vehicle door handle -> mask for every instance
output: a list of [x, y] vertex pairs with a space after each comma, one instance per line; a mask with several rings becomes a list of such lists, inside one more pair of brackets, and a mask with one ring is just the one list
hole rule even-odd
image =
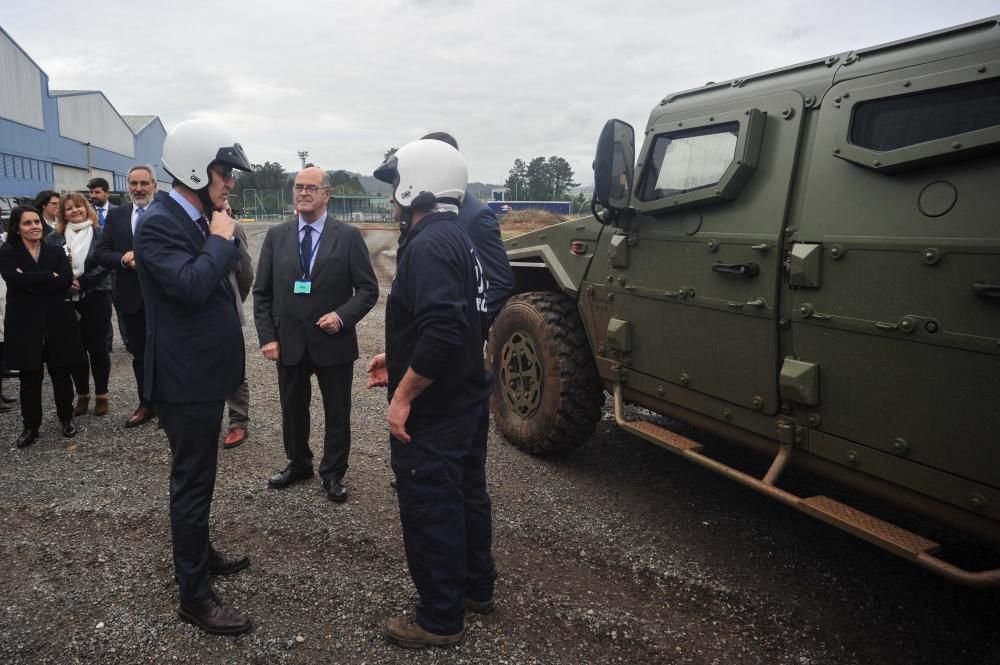
[[711, 266], [711, 270], [719, 273], [730, 274], [747, 277], [754, 277], [760, 273], [759, 265], [755, 263], [733, 264], [716, 263]]
[[1000, 285], [994, 285], [981, 282], [975, 282], [972, 286], [972, 290], [974, 295], [981, 298], [1000, 298]]

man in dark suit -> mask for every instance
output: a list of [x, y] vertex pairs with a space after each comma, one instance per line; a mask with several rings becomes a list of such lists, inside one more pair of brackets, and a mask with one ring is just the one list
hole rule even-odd
[[164, 140], [162, 166], [174, 179], [171, 194], [159, 193], [137, 227], [135, 238], [136, 263], [146, 314], [146, 339], [143, 396], [152, 401], [171, 448], [170, 514], [175, 573], [179, 587], [179, 617], [213, 634], [237, 634], [253, 627], [249, 617], [222, 602], [209, 585], [209, 574], [231, 574], [249, 566], [249, 558], [222, 555], [209, 543], [209, 519], [218, 458], [218, 441], [225, 398], [234, 392], [244, 376], [244, 346], [236, 299], [227, 274], [239, 258], [239, 248], [233, 240], [235, 221], [222, 211], [234, 182], [233, 169], [252, 170], [240, 144], [234, 143], [224, 130], [208, 122], [195, 120], [181, 123]]
[[151, 165], [135, 165], [130, 168], [127, 178], [128, 190], [132, 203], [111, 209], [94, 255], [95, 261], [111, 272], [114, 303], [119, 316], [120, 327], [124, 327], [127, 348], [132, 355], [132, 365], [140, 403], [132, 415], [126, 422], [126, 427], [136, 427], [150, 420], [154, 413], [152, 403], [142, 397], [142, 388], [144, 381], [143, 367], [146, 335], [145, 314], [133, 248], [135, 228], [151, 203], [157, 188], [155, 173]]
[[313, 166], [297, 174], [293, 190], [297, 217], [268, 231], [262, 246], [254, 288], [255, 320], [262, 352], [266, 358], [277, 362], [284, 448], [288, 461], [286, 468], [268, 479], [271, 488], [283, 488], [313, 476], [312, 453], [309, 448], [311, 376], [316, 374], [323, 400], [325, 421], [324, 450], [319, 472], [330, 501], [345, 502], [348, 492], [341, 481], [347, 469], [350, 446], [350, 418], [353, 363], [359, 357], [355, 325], [371, 310], [378, 298], [378, 284], [360, 230], [327, 216], [327, 203], [331, 195], [330, 175]]
[[[88, 181], [89, 199], [98, 215], [98, 222], [101, 229], [105, 227], [107, 219], [111, 210], [117, 207], [109, 202], [110, 185], [104, 177], [95, 177]], [[110, 326], [107, 332], [106, 341], [108, 353], [112, 351], [113, 343], [113, 330]], [[120, 330], [123, 342], [128, 346], [127, 332]], [[123, 328], [122, 316], [118, 315], [119, 329]]]

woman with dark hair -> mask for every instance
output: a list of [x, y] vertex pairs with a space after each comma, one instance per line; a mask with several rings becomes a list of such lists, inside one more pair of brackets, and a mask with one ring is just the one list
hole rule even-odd
[[57, 192], [50, 190], [43, 190], [37, 194], [32, 205], [39, 211], [46, 228], [44, 230], [46, 236], [55, 230], [58, 218], [60, 196]]
[[5, 318], [6, 362], [9, 367], [20, 370], [20, 404], [24, 429], [15, 442], [20, 449], [37, 441], [42, 416], [41, 393], [43, 361], [47, 367], [52, 383], [58, 417], [62, 424], [62, 436], [73, 437], [78, 431], [73, 421], [72, 404], [73, 391], [70, 367], [80, 362], [82, 355], [78, 325], [72, 305], [64, 299], [73, 279], [70, 260], [62, 249], [43, 243], [43, 222], [37, 208], [19, 205], [12, 210], [6, 242], [0, 247], [0, 274], [8, 288]]
[[102, 231], [95, 211], [84, 195], [75, 192], [63, 195], [59, 203], [59, 214], [56, 230], [46, 238], [46, 243], [63, 247], [70, 259], [73, 278], [68, 294], [78, 315], [80, 340], [86, 353], [82, 362], [71, 369], [77, 395], [77, 401], [74, 416], [86, 415], [90, 402], [90, 375], [93, 375], [95, 387], [95, 415], [104, 417], [109, 411], [108, 385], [110, 373], [110, 358], [106, 341], [111, 331], [111, 280], [108, 270], [94, 261], [94, 253]]

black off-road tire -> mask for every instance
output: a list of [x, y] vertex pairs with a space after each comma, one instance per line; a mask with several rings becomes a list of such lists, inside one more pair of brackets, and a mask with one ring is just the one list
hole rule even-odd
[[592, 435], [601, 416], [604, 392], [576, 304], [571, 298], [561, 293], [530, 292], [511, 297], [494, 322], [490, 334], [487, 357], [497, 382], [491, 398], [491, 408], [497, 428], [514, 446], [533, 454], [545, 455], [568, 452], [578, 447]]

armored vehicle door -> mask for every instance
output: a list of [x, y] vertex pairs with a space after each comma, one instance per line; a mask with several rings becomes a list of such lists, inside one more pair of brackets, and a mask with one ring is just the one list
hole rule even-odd
[[[1000, 408], [997, 389], [1000, 365], [1000, 48], [916, 65], [918, 44], [861, 56], [842, 71], [819, 111], [798, 229], [792, 238], [789, 283], [795, 290], [790, 314], [795, 359], [816, 369], [815, 401], [810, 407], [792, 401], [817, 429], [809, 436], [812, 452], [984, 513], [1000, 509]], [[947, 39], [969, 38], [968, 30]]]
[[600, 337], [603, 312], [607, 336], [599, 340], [598, 354], [619, 362], [627, 369], [629, 387], [718, 417], [724, 411], [718, 400], [773, 415], [778, 409], [777, 297], [781, 279], [782, 237], [803, 110], [803, 97], [794, 91], [754, 97], [744, 94], [741, 100], [653, 117], [639, 159], [632, 205], [636, 213], [630, 226], [611, 237], [606, 268], [592, 270], [593, 286], [582, 308], [589, 309]]

